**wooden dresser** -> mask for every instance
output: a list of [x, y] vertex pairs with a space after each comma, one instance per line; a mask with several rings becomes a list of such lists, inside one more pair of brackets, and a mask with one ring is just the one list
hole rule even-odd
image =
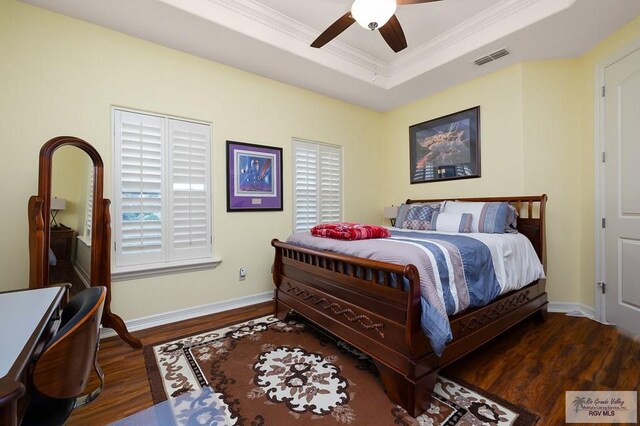
[[49, 284], [66, 283], [71, 283], [73, 278], [73, 269], [72, 260], [73, 246], [75, 239], [75, 230], [68, 228], [63, 225], [50, 229], [50, 246], [56, 257], [56, 265], [50, 267], [49, 278]]

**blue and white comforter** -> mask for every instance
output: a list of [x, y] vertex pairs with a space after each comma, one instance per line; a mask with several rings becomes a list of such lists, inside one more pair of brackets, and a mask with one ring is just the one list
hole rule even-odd
[[406, 230], [391, 228], [391, 238], [351, 241], [342, 241], [313, 237], [307, 231], [294, 234], [286, 241], [292, 244], [403, 265], [414, 264], [420, 275], [422, 314], [421, 321], [422, 327], [436, 353], [441, 356], [446, 344], [453, 339], [448, 317], [468, 308], [486, 305], [499, 295], [524, 286], [544, 276], [543, 268], [529, 240], [521, 234], [485, 234], [481, 233], [461, 234]]

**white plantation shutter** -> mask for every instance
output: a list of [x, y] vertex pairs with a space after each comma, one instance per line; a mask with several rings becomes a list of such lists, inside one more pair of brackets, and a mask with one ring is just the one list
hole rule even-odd
[[317, 143], [298, 140], [293, 140], [294, 198], [294, 231], [307, 230], [319, 223], [337, 222], [341, 220], [341, 173], [342, 167], [341, 148]]
[[307, 230], [318, 223], [318, 160], [317, 145], [298, 141], [294, 141], [293, 145], [294, 153], [294, 231]]
[[210, 125], [143, 113], [114, 110], [115, 208], [114, 220], [115, 234], [114, 259], [116, 268], [127, 268], [146, 269], [194, 259], [212, 257], [210, 178]]
[[320, 170], [319, 174], [320, 180], [320, 223], [326, 223], [337, 222], [341, 220], [341, 170], [342, 166], [341, 161], [341, 152], [340, 148], [323, 145], [319, 145], [320, 159]]
[[116, 184], [116, 220], [118, 240], [116, 244], [116, 264], [120, 266], [163, 261], [165, 257], [162, 228], [163, 224], [163, 185], [162, 178], [164, 127], [164, 121], [161, 117], [115, 110], [115, 145], [118, 164]]
[[209, 190], [210, 127], [206, 125], [178, 120], [169, 120], [170, 156], [171, 218], [172, 222], [171, 243], [172, 259], [179, 259], [203, 257], [210, 256], [211, 252], [210, 207]]
[[90, 243], [92, 235], [93, 211], [93, 204], [94, 182], [94, 168], [92, 163], [88, 167], [88, 182], [86, 202], [86, 206], [85, 235], [87, 243]]

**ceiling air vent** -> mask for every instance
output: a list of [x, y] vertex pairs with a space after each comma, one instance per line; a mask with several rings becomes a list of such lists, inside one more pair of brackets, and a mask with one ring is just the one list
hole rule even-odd
[[507, 55], [510, 53], [508, 50], [503, 48], [503, 49], [498, 50], [475, 60], [474, 63], [479, 66], [491, 62]]

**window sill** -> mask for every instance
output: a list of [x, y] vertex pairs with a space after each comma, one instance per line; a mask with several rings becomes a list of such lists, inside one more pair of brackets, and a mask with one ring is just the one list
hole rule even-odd
[[76, 238], [84, 244], [85, 246], [90, 247], [91, 247], [91, 238], [85, 235], [78, 235]]
[[214, 257], [200, 262], [191, 261], [183, 264], [176, 264], [157, 266], [143, 269], [137, 268], [123, 268], [116, 271], [112, 271], [111, 278], [113, 282], [124, 281], [145, 278], [181, 273], [198, 271], [216, 268], [221, 263], [222, 259], [218, 257]]

